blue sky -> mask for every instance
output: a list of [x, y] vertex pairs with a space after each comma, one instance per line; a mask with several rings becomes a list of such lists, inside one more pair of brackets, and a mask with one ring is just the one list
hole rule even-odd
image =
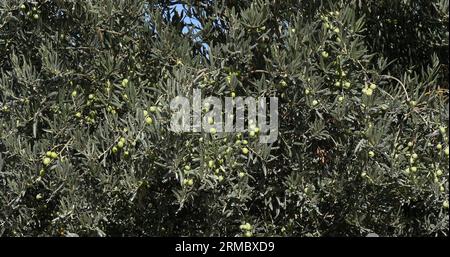
[[[185, 14], [184, 13], [183, 21], [188, 25], [193, 25], [201, 28], [201, 24], [200, 23], [197, 19], [189, 17]], [[182, 14], [182, 10], [183, 12], [184, 8], [182, 4], [177, 4], [175, 5], [175, 9], [181, 17]], [[189, 29], [186, 26], [183, 30], [183, 33], [187, 33]], [[195, 32], [199, 31], [195, 29], [194, 32]]]
[[[190, 17], [186, 15], [186, 11], [182, 17], [183, 10], [185, 10], [186, 6], [184, 6], [181, 4], [176, 4], [175, 7], [175, 9], [182, 19], [183, 21], [187, 26], [183, 28], [182, 32], [186, 34], [187, 33], [188, 33], [190, 28], [194, 27], [193, 32], [196, 33], [200, 30], [198, 28], [202, 29], [202, 26], [199, 21], [195, 18]], [[205, 42], [202, 43], [202, 44], [206, 51], [209, 47], [207, 43]], [[198, 37], [193, 39], [196, 41], [202, 41], [202, 39]]]

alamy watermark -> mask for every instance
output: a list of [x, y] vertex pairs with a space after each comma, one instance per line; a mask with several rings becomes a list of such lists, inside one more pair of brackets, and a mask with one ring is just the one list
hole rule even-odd
[[[273, 143], [277, 140], [278, 134], [278, 97], [263, 97], [256, 99], [252, 97], [225, 97], [224, 102], [220, 98], [209, 96], [202, 100], [201, 89], [194, 89], [192, 99], [182, 96], [178, 96], [171, 100], [170, 104], [170, 108], [174, 113], [171, 119], [170, 130], [177, 133], [184, 132], [228, 133], [232, 133], [247, 132], [255, 136], [258, 135], [260, 143]], [[244, 125], [247, 120], [247, 126]]]

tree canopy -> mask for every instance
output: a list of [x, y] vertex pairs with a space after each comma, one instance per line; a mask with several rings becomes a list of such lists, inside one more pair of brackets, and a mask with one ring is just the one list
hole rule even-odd
[[[384, 236], [448, 236], [448, 174], [449, 169], [448, 122], [448, 0], [419, 1], [415, 0], [346, 0], [330, 1], [308, 0], [195, 0], [190, 1], [96, 0], [2, 0], [0, 6], [0, 236], [365, 236], [372, 233]], [[257, 129], [242, 133], [175, 133], [169, 130], [171, 114], [170, 101], [177, 96], [192, 96], [194, 89], [201, 89], [203, 95], [221, 97], [279, 97], [279, 139], [273, 144], [261, 144], [256, 139]]]

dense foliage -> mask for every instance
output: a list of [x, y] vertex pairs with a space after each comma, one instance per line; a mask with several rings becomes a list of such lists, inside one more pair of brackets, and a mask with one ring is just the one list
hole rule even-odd
[[[384, 236], [447, 236], [449, 228], [448, 199], [449, 159], [448, 136], [448, 0], [331, 1], [303, 0], [214, 1], [68, 0], [2, 0], [0, 4], [0, 236], [297, 236], [363, 236], [374, 233]], [[169, 101], [179, 95], [191, 96], [193, 88], [202, 88], [202, 95], [227, 96], [279, 96], [279, 136], [275, 144], [260, 144], [253, 133], [233, 134], [175, 133], [168, 130], [171, 116]]]

